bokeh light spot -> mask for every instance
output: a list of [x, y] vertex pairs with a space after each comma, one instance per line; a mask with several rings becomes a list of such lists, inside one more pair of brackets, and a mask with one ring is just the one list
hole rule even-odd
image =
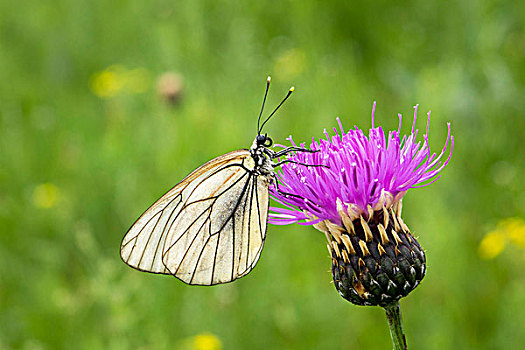
[[276, 59], [275, 63], [274, 68], [276, 75], [279, 79], [284, 81], [289, 80], [297, 76], [305, 70], [307, 62], [306, 54], [302, 50], [297, 48], [293, 48], [284, 52]]

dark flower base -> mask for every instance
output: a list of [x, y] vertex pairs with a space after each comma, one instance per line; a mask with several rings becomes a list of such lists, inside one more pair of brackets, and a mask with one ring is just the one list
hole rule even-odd
[[367, 221], [362, 218], [356, 219], [350, 224], [348, 219], [344, 231], [339, 230], [332, 225], [327, 225], [330, 239], [329, 248], [332, 258], [332, 272], [335, 285], [340, 294], [349, 301], [357, 305], [374, 305], [385, 306], [391, 304], [410, 293], [421, 281], [425, 275], [426, 269], [426, 258], [423, 250], [417, 241], [411, 234], [408, 228], [392, 209], [373, 212], [373, 217]]

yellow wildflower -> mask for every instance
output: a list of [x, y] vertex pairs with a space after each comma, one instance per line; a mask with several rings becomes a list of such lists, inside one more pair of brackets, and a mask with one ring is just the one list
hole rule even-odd
[[507, 218], [500, 221], [496, 229], [486, 234], [480, 243], [479, 249], [479, 253], [483, 258], [488, 259], [494, 258], [500, 254], [508, 243], [525, 248], [525, 220], [518, 218]]
[[143, 68], [133, 69], [129, 70], [119, 65], [113, 65], [100, 72], [95, 73], [91, 80], [91, 88], [94, 94], [102, 98], [111, 98], [123, 92], [137, 94], [146, 92], [150, 86], [150, 80], [149, 71]]
[[487, 259], [493, 259], [501, 253], [505, 247], [506, 243], [505, 235], [501, 232], [496, 230], [488, 233], [485, 236], [482, 240], [479, 246], [479, 253], [482, 258]]
[[222, 343], [219, 338], [214, 335], [210, 333], [202, 333], [193, 337], [193, 346], [195, 350], [221, 350], [222, 348]]
[[93, 77], [91, 83], [91, 87], [94, 93], [98, 96], [102, 98], [109, 98], [113, 97], [121, 91], [125, 83], [123, 77], [122, 73], [124, 68], [120, 66], [109, 66], [106, 70], [96, 73]]
[[510, 241], [514, 244], [521, 247], [525, 248], [525, 220], [518, 218], [510, 218], [505, 220], [505, 228], [507, 232]]
[[34, 189], [32, 197], [33, 203], [36, 207], [47, 209], [53, 207], [56, 203], [59, 191], [57, 186], [51, 183], [44, 183], [39, 185]]

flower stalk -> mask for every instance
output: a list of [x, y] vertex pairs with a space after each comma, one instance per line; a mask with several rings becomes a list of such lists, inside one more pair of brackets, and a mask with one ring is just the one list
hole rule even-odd
[[384, 307], [389, 326], [392, 341], [394, 350], [407, 350], [407, 345], [403, 327], [400, 308], [399, 301], [397, 301]]

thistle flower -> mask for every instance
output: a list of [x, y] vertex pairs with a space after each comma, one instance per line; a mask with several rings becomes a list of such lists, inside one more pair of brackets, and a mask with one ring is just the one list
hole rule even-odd
[[[338, 117], [339, 130], [335, 128], [332, 136], [325, 130], [326, 139], [313, 140], [309, 147], [317, 153], [298, 152], [292, 155], [277, 173], [279, 186], [271, 189], [272, 197], [285, 208], [271, 208], [270, 223], [281, 225], [295, 223], [313, 226], [324, 233], [328, 240], [328, 248], [332, 258], [332, 272], [336, 288], [345, 299], [357, 305], [377, 305], [387, 308], [397, 304], [400, 298], [405, 296], [417, 286], [426, 274], [426, 254], [401, 218], [402, 199], [409, 189], [429, 185], [440, 177], [439, 173], [449, 162], [453, 147], [453, 138], [448, 122], [448, 136], [440, 154], [431, 153], [428, 140], [430, 116], [428, 111], [427, 129], [422, 141], [416, 141], [419, 131], [415, 128], [418, 106], [415, 107], [411, 134], [401, 136], [402, 115], [399, 115], [399, 129], [389, 132], [387, 138], [382, 128], [374, 125], [375, 102], [372, 112], [372, 126], [367, 135], [357, 127], [345, 132]], [[297, 163], [312, 165], [322, 164], [327, 167], [308, 167]], [[291, 146], [297, 146], [290, 136]]]

